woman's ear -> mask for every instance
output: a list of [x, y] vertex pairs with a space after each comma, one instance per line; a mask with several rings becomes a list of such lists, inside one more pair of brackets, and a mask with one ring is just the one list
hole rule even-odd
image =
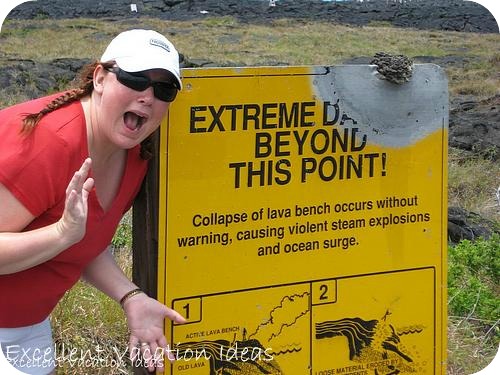
[[93, 76], [93, 83], [94, 89], [97, 93], [102, 94], [103, 90], [104, 82], [107, 72], [104, 67], [100, 64], [95, 68]]

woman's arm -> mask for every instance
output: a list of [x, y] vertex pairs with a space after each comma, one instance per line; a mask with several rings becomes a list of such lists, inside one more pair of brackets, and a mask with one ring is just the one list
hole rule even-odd
[[138, 288], [133, 282], [129, 280], [117, 264], [113, 256], [108, 248], [92, 261], [89, 264], [85, 269], [82, 276], [83, 280], [91, 284], [117, 302], [128, 292], [134, 289]]
[[75, 243], [79, 242], [84, 237], [88, 209], [87, 205], [88, 195], [94, 184], [93, 179], [87, 178], [91, 164], [91, 160], [87, 159], [79, 170], [75, 173], [66, 190], [65, 210], [60, 220], [53, 224], [31, 231], [21, 232], [35, 217], [18, 201], [6, 187], [0, 184], [0, 200], [1, 204], [0, 217], [0, 274], [8, 274], [18, 272], [40, 264], [52, 258]]
[[[164, 319], [168, 318], [176, 323], [185, 323], [185, 319], [178, 313], [143, 293], [138, 293], [127, 299], [122, 306], [125, 312], [130, 331], [129, 348], [131, 359], [136, 361], [139, 349], [143, 354], [145, 359], [149, 359], [147, 368], [151, 372], [154, 368], [163, 369], [164, 354], [170, 359], [168, 343], [164, 335]], [[84, 280], [90, 283], [116, 301], [119, 302], [124, 295], [138, 287], [128, 279], [119, 267], [109, 250], [105, 250], [86, 267], [83, 276]]]

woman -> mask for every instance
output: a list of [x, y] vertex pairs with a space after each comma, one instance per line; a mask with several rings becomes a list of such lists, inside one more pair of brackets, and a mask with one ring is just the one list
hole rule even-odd
[[[0, 341], [4, 355], [21, 371], [31, 374], [54, 373], [53, 344], [48, 316], [65, 292], [82, 278], [122, 304], [130, 331], [129, 352], [157, 353], [168, 345], [162, 331], [165, 316], [177, 323], [184, 323], [182, 316], [141, 292], [121, 271], [107, 249], [121, 217], [130, 207], [139, 189], [147, 167], [147, 138], [157, 129], [181, 86], [178, 53], [172, 44], [162, 35], [150, 30], [133, 30], [120, 33], [109, 45], [99, 61], [83, 69], [80, 88], [19, 104], [0, 111], [0, 294], [2, 298], [0, 309]], [[46, 361], [31, 361], [29, 355], [36, 351], [53, 359], [48, 369]], [[163, 364], [149, 361], [149, 371]], [[16, 354], [28, 353], [21, 362]]]

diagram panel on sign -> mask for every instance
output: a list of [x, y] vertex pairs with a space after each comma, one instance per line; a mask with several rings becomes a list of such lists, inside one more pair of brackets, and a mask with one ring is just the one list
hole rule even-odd
[[[409, 373], [434, 374], [434, 343], [435, 337], [434, 306], [426, 304], [427, 299], [434, 297], [434, 268], [420, 269], [316, 281], [203, 296], [198, 296], [174, 300], [173, 309], [183, 312], [189, 322], [184, 325], [176, 325], [173, 330], [172, 342], [176, 343], [175, 352], [178, 359], [173, 366], [173, 373], [206, 374], [214, 375], [219, 373], [250, 374], [264, 373], [273, 374], [372, 374]], [[219, 314], [220, 304], [225, 304], [225, 314]]]

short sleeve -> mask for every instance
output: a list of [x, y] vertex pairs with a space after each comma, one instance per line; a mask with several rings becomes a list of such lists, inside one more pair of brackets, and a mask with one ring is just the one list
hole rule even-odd
[[54, 133], [44, 129], [41, 122], [30, 135], [20, 135], [21, 116], [15, 115], [8, 118], [0, 111], [0, 181], [34, 216], [38, 216], [61, 200], [65, 198], [65, 191], [68, 180], [68, 149], [65, 142]]

